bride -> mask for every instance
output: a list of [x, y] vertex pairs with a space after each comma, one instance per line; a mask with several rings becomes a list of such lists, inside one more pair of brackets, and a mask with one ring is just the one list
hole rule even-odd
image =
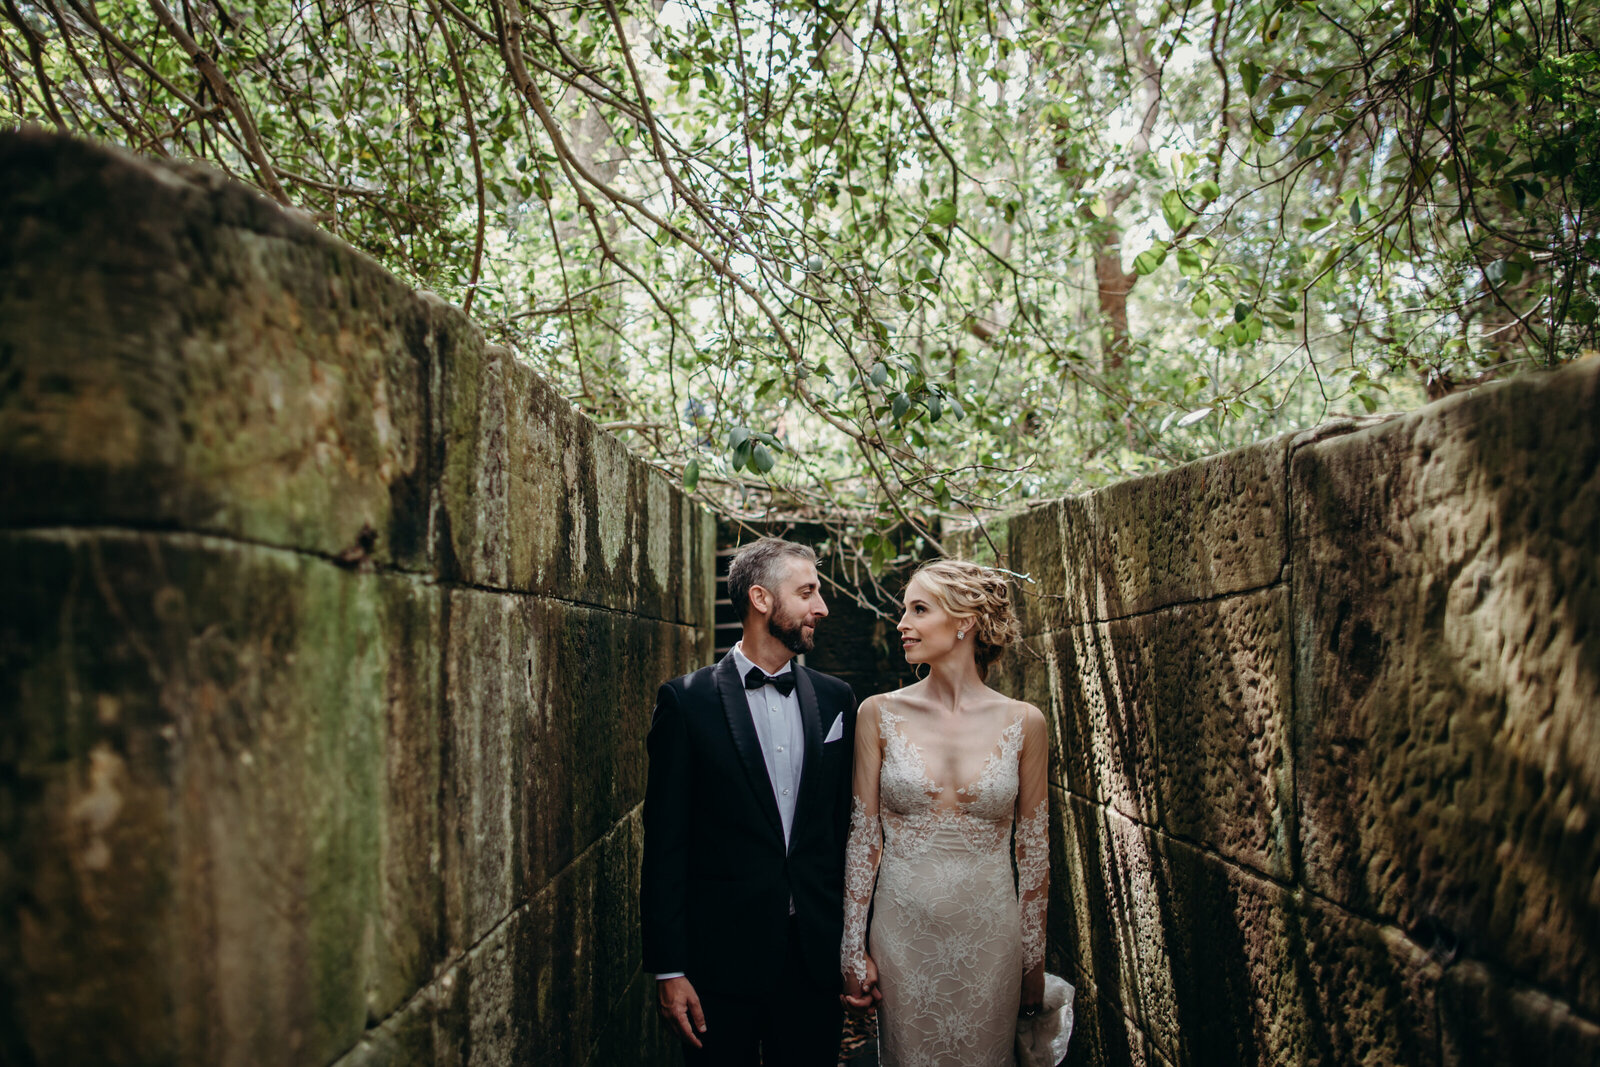
[[907, 587], [899, 631], [908, 663], [929, 665], [928, 675], [907, 688], [871, 697], [860, 706], [855, 741], [852, 820], [846, 859], [845, 928], [841, 953], [847, 1005], [860, 1010], [880, 1001], [880, 1062], [891, 1067], [1011, 1067], [1018, 1018], [1036, 1014], [1043, 999], [1048, 860], [1047, 739], [1044, 717], [1036, 707], [1001, 695], [983, 684], [989, 666], [1019, 633], [1005, 581], [995, 572], [966, 562], [939, 560], [920, 567]]

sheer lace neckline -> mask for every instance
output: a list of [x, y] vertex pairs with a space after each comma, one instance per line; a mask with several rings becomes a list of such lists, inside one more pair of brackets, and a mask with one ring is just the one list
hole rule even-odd
[[[1004, 767], [1007, 759], [1015, 757], [1015, 751], [1021, 739], [1023, 716], [1019, 715], [1004, 728], [990, 748], [989, 754], [976, 776], [969, 782], [954, 789], [958, 804], [977, 800], [983, 793], [990, 779]], [[890, 708], [890, 694], [885, 694], [885, 698], [880, 704], [880, 717], [889, 727], [887, 732], [891, 743], [900, 747], [902, 756], [919, 777], [923, 789], [927, 796], [936, 800], [944, 796], [948, 787], [936, 782], [929, 770], [921, 749], [902, 729], [906, 717]], [[894, 700], [900, 699], [896, 693]]]

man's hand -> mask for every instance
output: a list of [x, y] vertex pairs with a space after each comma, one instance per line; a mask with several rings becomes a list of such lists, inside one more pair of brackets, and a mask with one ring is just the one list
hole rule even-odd
[[874, 962], [869, 955], [864, 957], [866, 972], [866, 982], [860, 982], [852, 972], [845, 976], [845, 992], [840, 999], [848, 1009], [858, 1012], [870, 1010], [883, 997], [878, 985], [878, 973]]
[[690, 981], [686, 977], [680, 976], [658, 981], [658, 1009], [660, 1014], [677, 1032], [684, 1042], [698, 1049], [703, 1044], [697, 1035], [707, 1031], [700, 1001]]

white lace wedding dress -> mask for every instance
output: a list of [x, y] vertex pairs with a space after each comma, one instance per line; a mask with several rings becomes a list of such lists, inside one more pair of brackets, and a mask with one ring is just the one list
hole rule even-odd
[[[1048, 885], [1047, 739], [1042, 725], [1017, 714], [987, 748], [977, 746], [956, 766], [955, 781], [935, 781], [896, 707], [901, 698], [891, 692], [863, 706], [857, 722], [855, 796], [847, 856], [843, 967], [864, 980], [869, 906], [871, 910], [870, 949], [884, 997], [879, 1007], [880, 1063], [888, 1067], [1011, 1067], [1023, 973], [1043, 962]], [[1013, 881], [1013, 845], [1017, 875]]]

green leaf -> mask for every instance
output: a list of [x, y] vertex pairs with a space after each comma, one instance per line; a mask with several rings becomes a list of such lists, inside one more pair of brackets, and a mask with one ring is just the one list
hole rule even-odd
[[1196, 185], [1192, 191], [1204, 202], [1209, 202], [1218, 198], [1221, 193], [1220, 187], [1216, 181], [1208, 179]]
[[741, 425], [737, 425], [730, 428], [727, 440], [727, 444], [729, 448], [736, 449], [750, 438], [750, 430], [746, 427]]
[[1167, 253], [1167, 247], [1162, 244], [1141, 253], [1135, 258], [1134, 264], [1135, 272], [1142, 276], [1152, 274], [1165, 260]]
[[1191, 311], [1198, 317], [1204, 318], [1208, 316], [1211, 310], [1212, 302], [1210, 295], [1204, 291], [1200, 291], [1192, 300], [1190, 306]]
[[738, 471], [750, 461], [752, 456], [752, 442], [746, 439], [733, 449], [730, 461], [733, 470]]
[[1236, 302], [1233, 312], [1233, 316], [1236, 323], [1243, 323], [1249, 317], [1251, 310], [1251, 306], [1243, 302]]
[[939, 278], [928, 266], [924, 266], [918, 269], [916, 277], [917, 282], [923, 285], [931, 291], [937, 292], [940, 286]]
[[1253, 97], [1256, 93], [1259, 87], [1261, 79], [1261, 70], [1253, 61], [1245, 60], [1239, 64], [1239, 70], [1246, 94]]
[[1302, 228], [1308, 232], [1315, 232], [1332, 224], [1332, 219], [1325, 217], [1310, 217], [1302, 220], [1301, 224]]
[[776, 459], [770, 450], [764, 445], [759, 443], [754, 445], [751, 454], [751, 459], [755, 470], [763, 475], [770, 472], [776, 464]]
[[930, 209], [927, 218], [928, 225], [943, 228], [947, 228], [953, 225], [957, 216], [956, 207], [953, 200], [945, 200], [937, 203]]
[[1177, 420], [1175, 425], [1179, 428], [1185, 428], [1197, 424], [1212, 412], [1212, 407], [1201, 407], [1186, 414]]
[[1169, 228], [1175, 232], [1182, 228], [1193, 216], [1185, 204], [1180, 193], [1176, 190], [1170, 190], [1163, 195], [1161, 203], [1163, 216]]
[[940, 398], [937, 394], [933, 394], [928, 399], [927, 404], [930, 420], [934, 422], [938, 422], [942, 415], [942, 403]]
[[1193, 277], [1200, 275], [1203, 269], [1202, 260], [1197, 250], [1190, 248], [1182, 248], [1177, 251], [1176, 256], [1181, 273], [1186, 276]]
[[1516, 285], [1523, 276], [1523, 266], [1514, 260], [1502, 259], [1491, 262], [1485, 270], [1485, 275], [1490, 282], [1497, 286], [1502, 285]]
[[700, 474], [700, 468], [698, 460], [692, 458], [685, 466], [683, 472], [683, 488], [685, 492], [692, 493], [696, 490]]
[[880, 362], [875, 364], [870, 374], [870, 379], [874, 385], [881, 387], [887, 382], [888, 376], [888, 368], [884, 363]]
[[893, 418], [897, 421], [901, 419], [909, 409], [911, 402], [909, 396], [902, 391], [894, 397], [892, 404], [892, 410]]

